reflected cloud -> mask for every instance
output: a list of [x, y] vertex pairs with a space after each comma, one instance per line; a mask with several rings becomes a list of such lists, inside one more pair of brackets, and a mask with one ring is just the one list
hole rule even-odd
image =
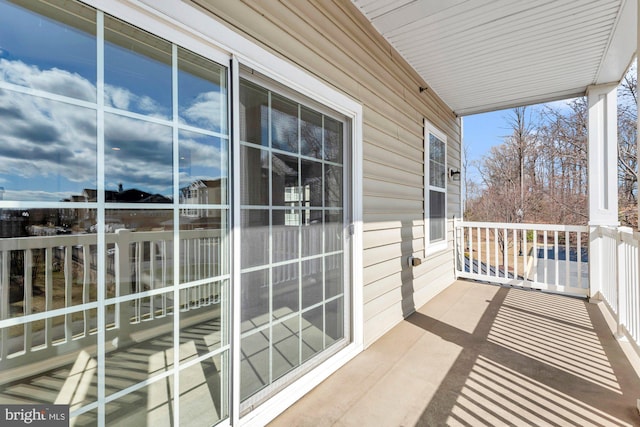
[[[82, 193], [84, 189], [96, 188], [97, 177], [96, 126], [96, 110], [6, 90], [0, 88], [0, 182], [5, 188], [3, 200], [61, 201]], [[108, 190], [115, 190], [122, 184], [127, 188], [136, 188], [153, 193], [172, 195], [172, 132], [170, 127], [107, 113], [107, 121], [105, 130], [106, 184]], [[81, 75], [56, 68], [44, 69], [16, 60], [0, 58], [0, 80], [25, 87], [92, 101], [96, 99], [96, 86]], [[181, 136], [181, 148], [190, 152], [190, 175], [203, 179], [217, 178], [227, 173], [221, 171], [226, 165], [221, 153], [219, 140], [212, 144], [211, 137], [189, 132]], [[218, 123], [226, 112], [222, 110], [226, 104], [217, 91], [202, 93], [193, 98], [191, 103], [182, 107], [183, 115], [190, 123], [209, 128]], [[167, 113], [157, 102], [146, 96], [139, 96], [124, 88], [108, 85], [105, 88], [105, 103], [119, 109], [143, 111], [151, 117], [166, 117]]]
[[148, 96], [140, 96], [135, 94], [128, 89], [106, 84], [105, 87], [105, 105], [124, 110], [140, 112], [155, 118], [165, 119], [170, 116], [169, 112], [157, 102]]
[[46, 70], [42, 70], [36, 66], [28, 65], [21, 61], [2, 59], [0, 61], [0, 79], [7, 82], [18, 85], [54, 93], [59, 93], [71, 97], [95, 102], [96, 98], [96, 89], [95, 85], [78, 74], [55, 68]]
[[[213, 91], [199, 94], [194, 100], [192, 104], [184, 107], [181, 116], [181, 122], [199, 126], [203, 128], [219, 130], [222, 125], [222, 131], [226, 130], [225, 119], [220, 119], [226, 116], [226, 109], [225, 94]], [[221, 108], [225, 108], [224, 112]]]

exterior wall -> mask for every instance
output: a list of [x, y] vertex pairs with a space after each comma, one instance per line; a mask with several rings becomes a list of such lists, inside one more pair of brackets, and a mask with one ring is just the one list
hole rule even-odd
[[292, 62], [363, 105], [364, 235], [364, 341], [366, 347], [393, 326], [454, 281], [452, 217], [460, 217], [460, 183], [448, 181], [448, 233], [450, 244], [447, 250], [428, 257], [419, 267], [410, 268], [407, 263], [408, 256], [424, 257], [424, 187], [424, 135], [423, 122], [425, 118], [448, 136], [448, 168], [460, 169], [460, 123], [453, 112], [430, 90], [421, 93], [418, 87], [426, 85], [348, 0], [330, 2], [270, 1], [265, 2], [196, 0], [196, 4], [206, 9], [236, 31], [275, 54]]

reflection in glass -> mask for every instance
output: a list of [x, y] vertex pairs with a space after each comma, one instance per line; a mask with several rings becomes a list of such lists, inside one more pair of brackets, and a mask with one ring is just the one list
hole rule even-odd
[[444, 142], [432, 134], [429, 134], [429, 170], [430, 174], [429, 181], [429, 185], [441, 188], [445, 188], [446, 172], [446, 161], [445, 154], [446, 148]]
[[278, 154], [272, 155], [272, 206], [291, 206], [299, 204], [303, 198], [298, 181], [298, 158], [290, 156]]
[[268, 315], [269, 311], [269, 268], [242, 274], [241, 281], [241, 314], [242, 330], [246, 331], [265, 324], [269, 321]]
[[343, 123], [325, 116], [324, 121], [324, 158], [329, 161], [341, 164], [343, 163]]
[[118, 203], [171, 203], [173, 192], [173, 165], [172, 131], [170, 127], [113, 114], [105, 114], [105, 198], [107, 202]]
[[29, 201], [57, 201], [80, 202], [88, 201], [88, 192], [96, 188], [96, 114], [94, 110], [0, 89], [0, 184], [0, 200]]
[[321, 207], [323, 203], [322, 196], [323, 187], [322, 176], [322, 164], [319, 162], [311, 161], [303, 159], [301, 162], [301, 188], [300, 192], [302, 205], [305, 206]]
[[322, 114], [305, 107], [301, 107], [301, 154], [304, 156], [314, 157], [319, 159], [322, 158], [322, 138], [323, 134], [322, 123]]
[[276, 380], [299, 365], [300, 354], [299, 345], [299, 318], [296, 316], [273, 325], [272, 330], [273, 349], [272, 356], [272, 380]]
[[10, 83], [92, 102], [96, 102], [96, 11], [74, 1], [55, 1], [57, 8], [43, 3], [26, 0], [11, 2], [0, 0], [0, 78]]
[[229, 157], [228, 150], [228, 141], [219, 138], [193, 132], [180, 130], [179, 135], [180, 204], [228, 204], [228, 198], [228, 161]]
[[241, 263], [242, 268], [264, 265], [269, 262], [269, 210], [253, 210], [243, 209], [241, 212], [241, 234], [242, 238], [241, 253], [242, 258]]
[[342, 207], [343, 203], [343, 184], [342, 167], [330, 165], [325, 165], [325, 207]]
[[311, 260], [302, 261], [302, 276], [301, 280], [302, 284], [302, 308], [305, 309], [318, 303], [323, 300], [323, 258], [316, 258]]
[[[180, 392], [179, 396], [180, 406], [180, 419], [179, 426], [184, 427], [208, 427], [227, 417], [228, 410], [224, 403], [228, 401], [226, 379], [229, 375], [229, 369], [228, 354], [225, 352], [202, 361], [180, 371]], [[182, 345], [183, 352], [193, 357], [197, 356], [194, 347], [189, 341]]]
[[298, 153], [298, 104], [287, 99], [279, 95], [272, 93], [271, 100], [271, 128], [272, 148], [278, 149], [294, 153]]
[[241, 400], [245, 399], [266, 386], [270, 381], [269, 345], [270, 341], [270, 337], [269, 328], [247, 336], [241, 339], [240, 384], [240, 389]]
[[[29, 354], [28, 361], [24, 355], [16, 354], [17, 357], [7, 359], [0, 361], [0, 369], [6, 376], [11, 369], [17, 367], [23, 371], [29, 373], [27, 377], [15, 382], [3, 381], [0, 385], [0, 402], [25, 405], [38, 404], [69, 404], [71, 411], [76, 410], [83, 406], [96, 402], [97, 398], [97, 359], [95, 354], [96, 342], [96, 335], [92, 334], [85, 337], [76, 336], [75, 341], [67, 343], [58, 342], [54, 349], [51, 342], [44, 340], [45, 344], [38, 349], [33, 349]], [[45, 333], [32, 322], [26, 324], [24, 328], [29, 328], [36, 339]], [[12, 346], [19, 341], [24, 342], [24, 335], [9, 335], [8, 344]], [[57, 360], [64, 362], [60, 367], [52, 367], [51, 359], [54, 350]], [[3, 329], [0, 333], [6, 333], [8, 329]], [[10, 347], [8, 354], [14, 354]]]
[[222, 317], [228, 310], [229, 285], [227, 280], [223, 281], [214, 281], [200, 285], [193, 286], [180, 291], [181, 296], [180, 307], [180, 342], [185, 343], [192, 343], [198, 354], [205, 354], [217, 350], [228, 343], [228, 338], [221, 328], [224, 321]]
[[343, 216], [342, 211], [326, 211], [325, 218], [325, 252], [341, 251], [343, 247]]
[[323, 350], [324, 341], [323, 322], [323, 306], [320, 306], [302, 313], [302, 329], [301, 333], [302, 345], [302, 358], [304, 362], [316, 354]]
[[226, 69], [216, 63], [179, 47], [178, 52], [178, 112], [181, 123], [221, 133], [227, 133], [227, 116]]
[[111, 107], [160, 118], [170, 119], [172, 115], [172, 75], [171, 44], [155, 36], [107, 15], [105, 21], [104, 71], [105, 79], [105, 104]]
[[431, 242], [435, 241], [444, 240], [445, 236], [445, 231], [446, 225], [445, 220], [445, 193], [443, 192], [430, 190], [429, 193], [429, 222], [430, 232], [429, 237]]
[[335, 255], [329, 255], [325, 257], [325, 299], [330, 299], [344, 292], [344, 286], [343, 263], [344, 263], [343, 254], [337, 254]]
[[241, 146], [240, 163], [241, 161], [240, 191], [241, 205], [269, 205], [269, 160], [268, 151], [245, 146]]
[[302, 223], [301, 232], [302, 236], [301, 238], [302, 250], [301, 256], [306, 257], [320, 254], [323, 250], [323, 227], [322, 210], [301, 210], [305, 218]]
[[344, 337], [344, 311], [343, 298], [341, 297], [326, 303], [325, 306], [325, 322], [326, 326], [325, 337], [325, 348]]
[[[105, 382], [107, 395], [111, 394], [168, 371], [173, 367], [173, 317], [151, 311], [149, 300], [141, 299], [125, 301], [115, 304], [109, 304], [105, 307], [107, 325], [115, 325], [107, 330], [106, 339], [107, 355], [105, 359]], [[160, 296], [168, 299], [172, 305], [173, 291], [169, 290]], [[139, 315], [139, 309], [149, 314], [142, 319]]]
[[[169, 427], [173, 425], [173, 412], [175, 403], [173, 401], [173, 376], [169, 375], [122, 397], [105, 404], [105, 410], [106, 414], [105, 425], [110, 426], [130, 426], [153, 427]], [[143, 365], [144, 361], [139, 364]]]
[[299, 290], [299, 283], [298, 262], [272, 268], [272, 300], [273, 318], [281, 318], [290, 314], [298, 311], [299, 304], [298, 300]]
[[299, 257], [299, 222], [300, 212], [298, 208], [294, 210], [273, 210], [272, 215], [272, 258], [273, 262], [277, 262], [291, 260]]
[[[4, 209], [0, 208], [0, 253], [6, 252], [8, 265], [0, 267], [0, 271], [7, 272], [0, 277], [0, 288], [8, 287], [9, 305], [8, 315], [15, 317], [83, 304], [96, 301], [97, 279], [96, 275], [97, 259], [97, 239], [95, 234], [89, 234], [96, 217], [96, 209], [46, 209], [42, 208]], [[91, 317], [91, 313], [80, 311], [68, 318], [56, 318], [55, 327], [65, 323], [69, 331], [88, 333], [89, 329], [95, 327], [95, 317]]]
[[228, 272], [228, 267], [225, 263], [226, 255], [226, 249], [227, 211], [215, 209], [188, 209], [189, 215], [180, 215], [180, 283], [212, 278]]
[[[107, 252], [106, 256], [107, 274], [106, 286], [107, 297], [122, 296], [167, 287], [173, 285], [173, 212], [169, 210], [152, 210], [108, 209], [105, 215], [107, 238]], [[166, 313], [166, 298], [159, 302], [153, 298], [149, 301], [136, 300], [136, 316], [140, 319], [155, 315], [155, 311], [161, 307]], [[108, 274], [113, 267], [114, 275]]]
[[240, 81], [240, 115], [239, 119], [240, 123], [240, 140], [264, 146], [269, 146], [269, 113], [268, 108], [269, 99], [267, 90], [242, 79]]
[[[344, 249], [343, 230], [344, 226], [342, 150], [343, 124], [299, 103], [241, 79], [240, 97], [241, 145], [240, 167], [241, 201], [241, 309], [242, 327], [241, 398], [245, 400], [282, 377], [286, 377], [304, 361], [314, 357], [345, 334], [342, 327], [344, 314], [337, 312], [345, 287], [343, 277]], [[267, 392], [263, 391], [245, 405], [258, 404]], [[271, 137], [271, 149], [251, 146], [256, 143], [265, 146]], [[335, 256], [322, 255], [331, 251]]]

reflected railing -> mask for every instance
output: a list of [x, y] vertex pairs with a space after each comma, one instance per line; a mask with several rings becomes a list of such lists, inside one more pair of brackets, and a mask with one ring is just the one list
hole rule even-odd
[[[4, 380], [18, 379], [26, 373], [21, 369], [29, 365], [28, 374], [72, 362], [81, 348], [91, 352], [96, 346], [98, 299], [98, 261], [97, 238], [94, 233], [0, 239], [0, 369], [5, 373]], [[134, 232], [128, 229], [119, 229], [105, 235], [104, 300], [107, 351], [125, 347], [130, 342], [140, 342], [171, 331], [174, 308], [174, 231], [152, 231]], [[181, 318], [192, 316], [195, 323], [201, 309], [220, 304], [222, 282], [218, 279], [225, 274], [226, 253], [220, 230], [180, 230], [179, 267], [178, 274]], [[285, 242], [322, 241], [323, 227], [281, 227], [273, 231], [274, 239], [282, 242], [282, 248], [296, 247]], [[298, 280], [298, 262], [284, 264], [273, 272], [273, 290], [279, 294], [286, 292], [290, 283]], [[341, 267], [340, 257], [326, 257], [325, 263], [303, 263], [302, 276], [309, 277], [322, 273], [323, 268], [333, 271]], [[341, 239], [340, 233], [324, 233], [324, 239], [331, 248]], [[253, 230], [252, 239], [268, 239], [269, 228]], [[39, 365], [40, 360], [51, 362]]]
[[[10, 370], [29, 366], [29, 374], [69, 362], [64, 355], [73, 361], [79, 348], [90, 350], [96, 345], [98, 301], [98, 261], [97, 238], [95, 234], [78, 234], [37, 237], [29, 237], [0, 239], [0, 323], [0, 366], [5, 381], [24, 374], [19, 372], [9, 376]], [[121, 228], [114, 233], [105, 234], [106, 245], [105, 268], [105, 313], [106, 339], [118, 345], [108, 346], [107, 350], [123, 346], [132, 339], [132, 334], [143, 334], [146, 338], [172, 330], [172, 316], [174, 309], [174, 231], [154, 231], [134, 232]], [[221, 303], [220, 277], [223, 273], [223, 254], [220, 230], [184, 230], [180, 232], [179, 267], [178, 277], [181, 284], [191, 284], [179, 290], [181, 318], [194, 316], [194, 322], [199, 309]], [[40, 360], [51, 363], [39, 364]]]

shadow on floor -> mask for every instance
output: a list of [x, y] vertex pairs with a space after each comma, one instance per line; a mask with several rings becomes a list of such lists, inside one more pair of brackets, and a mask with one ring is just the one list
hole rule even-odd
[[533, 425], [556, 426], [640, 426], [640, 418], [636, 409], [636, 399], [640, 397], [640, 380], [609, 328], [599, 306], [580, 299], [463, 281], [458, 281], [393, 329], [275, 420], [272, 425], [303, 426], [354, 426], [369, 425], [392, 426], [518, 426]]
[[418, 312], [409, 317], [407, 321], [463, 348], [461, 353], [419, 419], [417, 425], [431, 426], [442, 425], [587, 425], [637, 425], [640, 421], [635, 406], [640, 384], [630, 364], [608, 330], [606, 323], [598, 307], [583, 301], [542, 294], [500, 288], [489, 304], [473, 333], [468, 333]]

